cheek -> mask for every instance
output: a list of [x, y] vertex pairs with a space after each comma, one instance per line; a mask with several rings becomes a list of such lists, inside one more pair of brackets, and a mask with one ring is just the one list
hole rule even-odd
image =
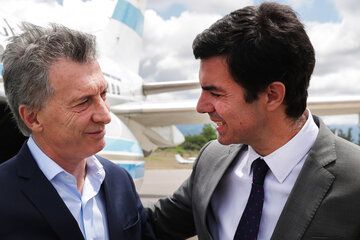
[[89, 116], [85, 113], [75, 113], [72, 112], [65, 114], [63, 124], [64, 128], [74, 133], [78, 132], [82, 132], [87, 126], [89, 121]]

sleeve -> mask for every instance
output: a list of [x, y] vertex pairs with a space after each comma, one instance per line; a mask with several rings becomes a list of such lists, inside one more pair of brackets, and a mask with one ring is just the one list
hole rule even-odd
[[184, 182], [173, 194], [174, 195], [161, 199], [156, 204], [147, 204], [146, 209], [152, 226], [156, 236], [159, 240], [171, 239], [175, 240], [186, 239], [195, 235], [196, 233], [193, 212], [192, 197], [194, 178], [199, 160], [203, 151], [209, 144], [210, 142], [203, 147], [203, 148], [200, 152], [198, 157], [194, 165], [192, 173]]
[[134, 183], [131, 176], [126, 172], [127, 175], [131, 183], [131, 185], [134, 196], [136, 200], [136, 204], [138, 211], [138, 215], [140, 218], [141, 224], [140, 222], [141, 228], [141, 239], [144, 240], [154, 240], [156, 239], [151, 225], [147, 214], [136, 191]]

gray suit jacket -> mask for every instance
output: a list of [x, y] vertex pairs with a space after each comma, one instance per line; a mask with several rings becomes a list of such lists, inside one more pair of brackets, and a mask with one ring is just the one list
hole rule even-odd
[[[273, 240], [324, 239], [342, 239], [351, 240], [360, 239], [360, 148], [355, 145], [335, 136], [318, 118], [314, 117], [315, 122], [319, 127], [319, 133], [314, 145], [310, 151], [301, 171], [284, 207], [271, 238]], [[225, 146], [220, 144], [216, 141], [212, 141], [205, 146], [200, 153], [191, 175], [171, 197], [159, 200], [155, 205], [147, 209], [154, 229], [159, 239], [185, 239], [198, 233], [199, 240], [208, 240], [212, 239], [207, 222], [207, 215], [211, 213], [209, 206], [212, 195], [219, 182], [226, 171], [232, 164], [243, 147], [242, 145], [231, 145]]]

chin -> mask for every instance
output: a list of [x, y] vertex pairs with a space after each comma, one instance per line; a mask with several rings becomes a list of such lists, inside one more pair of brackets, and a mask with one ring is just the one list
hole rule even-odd
[[227, 140], [220, 137], [217, 138], [217, 139], [219, 143], [223, 145], [227, 145], [232, 144], [227, 141]]
[[88, 153], [89, 151], [89, 156], [96, 154], [102, 150], [104, 148], [105, 144], [104, 145], [100, 145], [92, 148], [90, 149], [89, 149]]

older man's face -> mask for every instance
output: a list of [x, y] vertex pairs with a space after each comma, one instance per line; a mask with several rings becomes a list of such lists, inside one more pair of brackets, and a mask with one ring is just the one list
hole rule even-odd
[[70, 60], [62, 59], [50, 67], [49, 72], [49, 78], [51, 86], [55, 89], [55, 93], [45, 105], [45, 107], [38, 112], [38, 120], [42, 125], [42, 131], [38, 132], [36, 138], [41, 142], [40, 146], [47, 155], [54, 159], [82, 159], [96, 153], [102, 149], [105, 145], [104, 134], [105, 136], [105, 124], [110, 122], [109, 106], [106, 99], [107, 83], [103, 76], [97, 61], [86, 63], [77, 63]]

